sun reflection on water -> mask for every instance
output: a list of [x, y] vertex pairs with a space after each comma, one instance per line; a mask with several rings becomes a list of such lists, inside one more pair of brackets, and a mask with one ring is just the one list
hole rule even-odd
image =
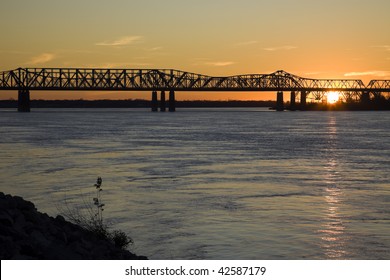
[[322, 227], [319, 231], [321, 235], [321, 246], [327, 259], [342, 259], [347, 256], [346, 243], [347, 239], [345, 231], [345, 226], [341, 212], [341, 208], [343, 203], [343, 198], [344, 194], [343, 191], [338, 184], [340, 178], [339, 169], [339, 165], [337, 153], [337, 134], [336, 117], [331, 115], [328, 122], [328, 136], [329, 134], [327, 161], [325, 167], [325, 181], [327, 185], [326, 187], [324, 196], [326, 208], [324, 212]]
[[322, 234], [321, 238], [322, 242], [321, 246], [324, 250], [324, 252], [327, 258], [336, 259], [341, 259], [345, 257], [347, 253], [345, 249], [345, 227], [342, 216], [340, 214], [340, 209], [339, 205], [343, 202], [339, 199], [342, 195], [342, 191], [336, 187], [329, 186], [324, 190], [326, 191], [325, 200], [327, 204], [327, 207], [324, 218], [323, 227], [319, 232]]

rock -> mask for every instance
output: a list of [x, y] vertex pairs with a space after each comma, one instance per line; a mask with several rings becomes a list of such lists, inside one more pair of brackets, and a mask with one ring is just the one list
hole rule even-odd
[[16, 206], [21, 210], [36, 210], [35, 205], [31, 202], [25, 200], [21, 197], [17, 196], [15, 196], [14, 195], [13, 200], [16, 201]]
[[14, 200], [13, 200], [11, 196], [7, 195], [6, 195], [1, 198], [0, 198], [2, 203], [0, 205], [0, 210], [9, 209], [15, 209], [17, 205], [17, 202]]
[[14, 221], [14, 228], [19, 231], [22, 231], [24, 226], [26, 225], [26, 223], [25, 216], [21, 213], [17, 213], [19, 214], [15, 216]]
[[129, 251], [117, 248], [112, 242], [65, 220], [61, 215], [54, 218], [37, 211], [34, 204], [20, 197], [8, 195], [0, 192], [0, 259], [65, 259], [63, 260], [81, 259], [148, 259], [133, 254]]
[[63, 216], [59, 215], [57, 215], [55, 219], [60, 222], [65, 222], [65, 218]]
[[49, 247], [51, 242], [38, 230], [34, 230], [30, 235], [31, 240], [33, 240], [36, 245], [37, 246], [44, 249], [48, 247]]
[[12, 227], [14, 223], [13, 219], [11, 218], [9, 214], [4, 211], [0, 213], [0, 224], [4, 225], [5, 226]]

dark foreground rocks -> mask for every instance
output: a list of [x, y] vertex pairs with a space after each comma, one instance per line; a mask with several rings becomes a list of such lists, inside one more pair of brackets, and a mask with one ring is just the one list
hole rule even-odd
[[91, 260], [113, 260], [136, 259], [145, 259], [147, 258], [138, 256], [126, 250], [118, 248], [108, 240], [100, 238], [93, 233], [84, 229], [79, 226], [66, 221], [63, 217], [59, 216], [55, 218], [51, 217], [46, 214], [38, 212], [33, 203], [26, 201], [22, 198], [17, 196], [6, 195], [0, 192], [0, 259], [15, 259], [78, 260], [82, 259]]

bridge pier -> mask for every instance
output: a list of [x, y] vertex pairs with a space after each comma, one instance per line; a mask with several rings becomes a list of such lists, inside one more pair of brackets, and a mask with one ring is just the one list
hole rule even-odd
[[18, 93], [18, 112], [30, 112], [30, 94], [29, 90], [19, 90]]
[[176, 107], [175, 106], [175, 93], [172, 89], [169, 94], [169, 112], [175, 112]]
[[360, 103], [367, 104], [370, 102], [370, 93], [367, 91], [363, 91], [361, 95], [360, 101], [362, 102]]
[[306, 105], [307, 92], [305, 91], [301, 91], [300, 105], [300, 109], [303, 110], [305, 109]]
[[157, 112], [158, 110], [158, 104], [157, 91], [153, 91], [152, 94], [151, 108], [152, 112]]
[[283, 111], [284, 109], [283, 93], [282, 91], [278, 91], [277, 94], [277, 99], [276, 110], [279, 111]]
[[160, 110], [161, 112], [165, 112], [166, 110], [166, 104], [165, 95], [165, 91], [161, 91], [160, 98]]
[[291, 91], [290, 98], [290, 110], [294, 111], [295, 109], [296, 111], [296, 95], [295, 91]]

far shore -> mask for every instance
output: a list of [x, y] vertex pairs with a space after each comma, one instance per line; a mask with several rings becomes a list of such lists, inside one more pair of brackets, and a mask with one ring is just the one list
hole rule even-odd
[[[82, 99], [74, 100], [31, 100], [31, 108], [151, 108], [151, 101], [142, 99], [112, 100], [105, 99], [103, 100], [86, 100]], [[305, 107], [301, 107], [298, 102], [295, 107], [291, 107], [289, 102], [285, 102], [284, 107], [285, 110], [323, 111], [350, 111], [373, 110], [390, 110], [390, 99], [382, 99], [384, 100], [376, 101], [372, 100], [368, 103], [364, 104], [359, 102], [350, 103], [338, 102], [333, 104], [323, 103], [307, 103]], [[270, 100], [247, 101], [241, 100], [219, 100], [215, 101], [207, 100], [176, 100], [175, 104], [177, 108], [265, 108], [274, 109], [276, 106], [276, 101]], [[0, 108], [18, 108], [18, 101], [14, 99], [10, 99], [8, 100], [0, 100]]]
[[[110, 100], [106, 99], [102, 100], [89, 100], [79, 99], [77, 100], [31, 100], [31, 107], [34, 108], [150, 108], [151, 104], [151, 100], [138, 99], [116, 100]], [[272, 107], [276, 105], [276, 101], [246, 101], [238, 100], [216, 101], [202, 100], [186, 101], [175, 100], [176, 107], [189, 108], [200, 108], [223, 107]], [[0, 100], [0, 108], [17, 108], [17, 100]]]

